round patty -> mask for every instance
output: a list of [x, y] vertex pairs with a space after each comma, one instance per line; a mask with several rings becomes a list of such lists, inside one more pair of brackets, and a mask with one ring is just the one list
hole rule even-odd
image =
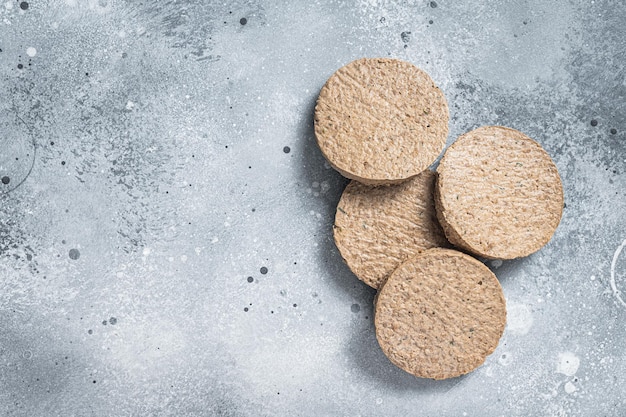
[[563, 193], [562, 184], [556, 166], [548, 154], [539, 144], [520, 132], [513, 129], [496, 126], [485, 126], [464, 134], [447, 150], [437, 169], [438, 176], [435, 197], [438, 217], [447, 237], [453, 244], [470, 252], [487, 258], [510, 259], [526, 256], [538, 250], [551, 239], [561, 219], [563, 207]]
[[418, 377], [440, 379], [455, 377], [468, 373], [482, 364], [487, 356], [494, 351], [504, 330], [506, 321], [506, 306], [501, 286], [493, 273], [483, 264], [470, 256], [454, 250], [437, 248], [428, 250], [399, 266], [384, 283], [377, 296], [375, 308], [375, 321], [376, 335], [381, 348], [390, 361], [402, 369]]
[[397, 59], [375, 58], [364, 58], [352, 62], [336, 71], [328, 80], [320, 92], [315, 110], [315, 133], [320, 149], [331, 165], [346, 177], [368, 184], [383, 184], [398, 183], [423, 171], [433, 163], [444, 147], [448, 131], [448, 106], [444, 95], [428, 74], [409, 63]]
[[345, 189], [339, 202], [335, 218], [334, 231], [335, 242], [344, 260], [358, 278], [373, 288], [378, 288], [380, 284], [401, 263], [420, 252], [433, 247], [450, 246], [437, 220], [433, 198], [435, 174], [428, 169], [412, 179], [396, 185], [378, 186], [364, 185], [353, 180]]

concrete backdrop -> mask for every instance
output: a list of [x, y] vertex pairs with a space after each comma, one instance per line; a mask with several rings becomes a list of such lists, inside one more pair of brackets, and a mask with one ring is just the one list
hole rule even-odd
[[[579, 415], [620, 416], [626, 414], [626, 329], [626, 251], [621, 253], [626, 237], [626, 5], [619, 1], [326, 1], [255, 1], [5, 0], [0, 9], [0, 416], [260, 415], [562, 416]], [[461, 133], [484, 124], [501, 124], [521, 130], [541, 143], [554, 159], [563, 178], [566, 206], [563, 219], [552, 241], [539, 252], [522, 260], [488, 263], [503, 284], [509, 311], [509, 323], [499, 346], [482, 367], [465, 377], [439, 382], [417, 379], [392, 366], [376, 344], [372, 316], [373, 291], [357, 280], [344, 265], [332, 241], [333, 212], [346, 181], [325, 163], [312, 136], [313, 106], [322, 84], [338, 67], [361, 57], [397, 57], [423, 67], [443, 89], [451, 109], [449, 144]]]

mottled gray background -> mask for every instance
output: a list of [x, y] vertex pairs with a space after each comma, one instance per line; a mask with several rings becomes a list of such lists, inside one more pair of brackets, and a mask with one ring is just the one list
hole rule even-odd
[[[620, 1], [390, 1], [257, 1], [3, 0], [0, 4], [0, 346], [0, 416], [250, 415], [623, 416], [626, 412], [626, 294], [626, 251], [619, 253], [626, 236], [626, 5]], [[563, 178], [567, 207], [554, 239], [541, 251], [523, 260], [489, 263], [501, 281], [508, 301], [509, 323], [498, 348], [478, 370], [464, 377], [440, 382], [416, 379], [391, 365], [377, 347], [372, 321], [373, 291], [358, 281], [343, 264], [332, 241], [333, 212], [346, 181], [326, 165], [313, 140], [312, 111], [319, 89], [336, 68], [360, 57], [390, 56], [408, 60], [429, 72], [446, 94], [451, 108], [449, 145], [459, 134], [483, 124], [500, 124], [519, 129], [539, 141], [553, 157]]]

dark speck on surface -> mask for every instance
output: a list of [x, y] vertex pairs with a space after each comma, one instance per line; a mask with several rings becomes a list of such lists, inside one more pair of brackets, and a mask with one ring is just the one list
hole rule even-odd
[[244, 309], [244, 312], [248, 312], [249, 310], [248, 306], [247, 308], [246, 306]]
[[293, 307], [297, 307], [297, 304], [295, 303], [294, 302]]
[[405, 44], [409, 42], [411, 37], [411, 32], [409, 31], [405, 31], [401, 33], [401, 38], [403, 42]]
[[93, 334], [93, 330], [89, 329], [88, 332], [88, 334], [91, 334], [89, 335]]
[[23, 10], [27, 10], [29, 7], [29, 3], [24, 1], [20, 3], [20, 8]]
[[433, 20], [429, 20], [429, 24], [433, 24], [435, 22]]
[[598, 121], [594, 119], [592, 119], [590, 123], [592, 127], [593, 126], [597, 126], [598, 125]]
[[354, 313], [358, 313], [360, 310], [360, 305], [355, 303], [351, 305], [351, 311]]
[[291, 150], [289, 146], [285, 146], [283, 149], [283, 152], [287, 154], [290, 153]]
[[17, 67], [19, 69], [23, 69], [23, 65], [22, 64], [18, 64]]
[[430, 7], [433, 8], [437, 8], [438, 5], [437, 4], [435, 1], [431, 1], [430, 3]]
[[241, 18], [240, 20], [240, 24], [242, 25], [246, 25], [247, 23], [247, 18], [243, 17], [245, 18]]
[[103, 320], [102, 323], [102, 325], [107, 325], [107, 320]]
[[116, 317], [112, 317], [109, 319], [109, 323], [112, 325], [116, 325], [117, 323], [117, 319]]
[[78, 249], [72, 248], [74, 249], [70, 249], [69, 254], [70, 259], [75, 260], [79, 259], [80, 255], [80, 253]]
[[247, 282], [249, 283], [252, 283], [254, 280], [252, 276], [250, 276], [247, 278]]
[[268, 268], [264, 266], [265, 267], [261, 267], [260, 269], [260, 273], [263, 274], [267, 274], [268, 272]]
[[618, 131], [614, 128], [612, 128], [611, 130], [610, 128], [610, 133], [612, 134], [616, 134], [617, 132]]
[[1, 180], [2, 183], [5, 184], [5, 185], [10, 183], [10, 178], [7, 176], [3, 176]]

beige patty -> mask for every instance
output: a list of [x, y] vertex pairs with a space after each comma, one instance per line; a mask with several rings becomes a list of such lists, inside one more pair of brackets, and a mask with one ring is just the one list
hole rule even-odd
[[446, 239], [436, 217], [433, 199], [435, 176], [429, 169], [401, 184], [377, 187], [366, 185], [353, 181], [346, 187], [339, 202], [335, 218], [334, 237], [337, 246], [345, 262], [359, 279], [374, 288], [378, 288], [380, 283], [401, 263], [420, 252], [430, 248], [450, 245]]
[[409, 63], [397, 59], [377, 58], [364, 58], [352, 62], [336, 71], [327, 81], [320, 93], [315, 110], [315, 133], [320, 149], [331, 165], [346, 177], [368, 184], [381, 184], [398, 183], [423, 171], [432, 164], [443, 149], [448, 132], [448, 106], [444, 95], [428, 74]]
[[475, 254], [488, 258], [511, 259], [528, 255], [538, 250], [550, 240], [560, 221], [563, 208], [563, 193], [562, 184], [556, 167], [548, 154], [539, 144], [520, 132], [513, 129], [496, 126], [485, 126], [464, 134], [446, 151], [437, 170], [438, 176], [435, 197], [438, 217], [448, 239], [455, 245]]
[[501, 286], [493, 273], [483, 264], [470, 256], [454, 250], [437, 248], [428, 250], [401, 265], [388, 279], [377, 295], [375, 310], [376, 335], [381, 348], [393, 364], [418, 377], [440, 379], [455, 377], [468, 373], [482, 364], [487, 356], [494, 351], [504, 330], [506, 321], [506, 306]]

